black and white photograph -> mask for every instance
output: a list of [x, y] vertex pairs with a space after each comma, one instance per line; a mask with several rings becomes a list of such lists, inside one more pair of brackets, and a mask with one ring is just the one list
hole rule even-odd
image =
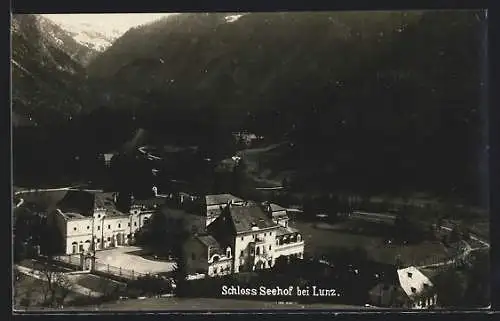
[[490, 276], [487, 10], [348, 11], [11, 14], [12, 212], [12, 304], [14, 313], [141, 311], [169, 312], [272, 311], [411, 311], [490, 310]]

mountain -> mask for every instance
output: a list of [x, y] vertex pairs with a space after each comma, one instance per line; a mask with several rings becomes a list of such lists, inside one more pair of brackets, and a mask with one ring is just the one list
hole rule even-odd
[[85, 87], [86, 72], [83, 65], [87, 58], [93, 54], [91, 50], [79, 44], [60, 28], [46, 19], [36, 15], [25, 14], [21, 15], [13, 15], [11, 23], [12, 51], [11, 61], [12, 75], [12, 109], [15, 116], [15, 124], [28, 124], [55, 123], [66, 120], [84, 109], [86, 92]]
[[[134, 113], [146, 126], [159, 128], [167, 136], [177, 135], [198, 142], [212, 138], [216, 142], [219, 133], [246, 128], [276, 140], [290, 138], [296, 147], [279, 161], [280, 166], [316, 169], [322, 174], [324, 167], [332, 167], [331, 175], [320, 175], [322, 179], [344, 186], [366, 186], [382, 182], [398, 190], [404, 185], [436, 188], [449, 191], [460, 189], [473, 190], [477, 183], [479, 158], [484, 156], [483, 120], [479, 111], [484, 86], [481, 69], [484, 25], [483, 13], [470, 11], [397, 12], [249, 13], [233, 21], [224, 13], [200, 14], [182, 14], [130, 30], [88, 65], [89, 80], [101, 84], [100, 104]], [[334, 177], [340, 172], [346, 175], [342, 181]]]
[[[23, 46], [31, 50], [29, 55], [13, 55], [18, 67], [16, 78], [24, 75], [23, 97], [40, 103], [40, 99], [31, 99], [27, 73], [52, 67], [54, 80], [36, 84], [39, 91], [57, 81], [58, 95], [47, 96], [46, 110], [62, 111], [85, 108], [89, 114], [78, 118], [79, 128], [72, 131], [87, 133], [87, 143], [80, 137], [79, 145], [102, 144], [141, 127], [163, 138], [175, 137], [179, 143], [204, 145], [213, 151], [220, 147], [222, 139], [237, 129], [247, 129], [274, 141], [290, 141], [294, 147], [280, 153], [269, 166], [300, 172], [297, 182], [314, 181], [329, 189], [335, 188], [398, 191], [409, 189], [433, 190], [477, 197], [480, 181], [484, 176], [484, 120], [480, 111], [484, 89], [482, 69], [484, 20], [482, 12], [468, 11], [361, 12], [251, 13], [242, 15], [221, 13], [175, 15], [128, 31], [103, 52], [90, 61], [86, 68], [74, 73], [58, 68], [75, 60], [44, 36], [21, 33], [13, 46], [19, 51]], [[55, 65], [50, 59], [53, 51], [60, 54]], [[39, 61], [48, 61], [42, 68]]]
[[100, 30], [90, 23], [77, 21], [66, 21], [62, 22], [52, 18], [50, 14], [46, 18], [66, 32], [70, 36], [79, 44], [89, 49], [93, 54], [86, 61], [86, 63], [92, 58], [112, 45], [113, 42], [122, 35], [122, 31], [114, 29], [109, 31], [110, 32]]

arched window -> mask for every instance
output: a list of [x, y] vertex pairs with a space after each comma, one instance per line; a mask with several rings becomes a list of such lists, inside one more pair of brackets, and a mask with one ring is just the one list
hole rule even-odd
[[220, 258], [219, 255], [215, 255], [212, 257], [212, 261], [215, 262], [219, 261]]
[[226, 255], [227, 257], [231, 257], [231, 248], [229, 247], [227, 247], [226, 251]]
[[301, 235], [299, 234], [297, 234], [297, 242], [301, 242]]

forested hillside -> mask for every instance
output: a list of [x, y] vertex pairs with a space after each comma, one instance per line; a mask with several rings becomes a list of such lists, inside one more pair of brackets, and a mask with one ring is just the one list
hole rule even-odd
[[[294, 146], [276, 159], [275, 167], [292, 168], [306, 181], [314, 179], [329, 189], [383, 189], [399, 191], [403, 188], [455, 193], [476, 199], [480, 193], [480, 179], [485, 176], [485, 137], [481, 115], [484, 84], [481, 62], [485, 56], [483, 34], [485, 26], [481, 13], [469, 11], [415, 12], [392, 12], [248, 13], [234, 21], [226, 19], [227, 14], [182, 14], [130, 30], [90, 63], [84, 85], [65, 83], [58, 87], [74, 101], [69, 104], [86, 111], [96, 110], [79, 123], [82, 131], [90, 133], [89, 141], [109, 140], [110, 127], [118, 134], [142, 127], [166, 138], [175, 137], [183, 143], [207, 145], [214, 149], [220, 139], [236, 129], [250, 129], [275, 142], [290, 140]], [[55, 97], [51, 106], [66, 105], [63, 99]], [[72, 93], [91, 87], [84, 96]], [[50, 73], [59, 80], [67, 78]]]

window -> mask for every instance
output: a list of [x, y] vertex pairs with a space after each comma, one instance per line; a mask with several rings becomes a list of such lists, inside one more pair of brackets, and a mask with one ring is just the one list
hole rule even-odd
[[131, 238], [131, 234], [128, 234], [127, 237], [129, 240]]
[[273, 249], [272, 248], [271, 244], [270, 246], [269, 244], [269, 250]]
[[240, 256], [244, 256], [244, 252], [243, 249], [240, 253]]
[[279, 243], [279, 239], [276, 239], [276, 244], [278, 247]]
[[100, 243], [100, 238], [97, 238], [97, 243]]
[[97, 226], [97, 230], [100, 230], [100, 226]]
[[270, 231], [269, 236], [272, 236], [272, 232], [271, 233]]
[[260, 255], [260, 247], [257, 247], [256, 250], [256, 255]]
[[407, 275], [409, 278], [412, 278], [412, 273], [410, 272], [408, 272]]
[[429, 284], [425, 283], [423, 284], [424, 288], [428, 288], [429, 286]]
[[90, 229], [90, 226], [87, 226], [87, 229]]
[[78, 229], [75, 227], [72, 229], [75, 231]]
[[119, 228], [121, 228], [121, 224], [119, 222], [118, 227]]
[[111, 229], [111, 225], [108, 225], [108, 229]]
[[83, 246], [83, 244], [80, 244], [79, 247], [79, 251], [82, 252], [84, 251]]
[[107, 237], [107, 241], [110, 241], [112, 239], [109, 237]]
[[416, 293], [416, 288], [412, 287], [411, 288], [412, 293]]
[[128, 223], [128, 227], [130, 227], [130, 223]]
[[101, 216], [100, 214], [97, 215], [99, 219]]
[[134, 222], [134, 226], [137, 226], [137, 222]]
[[245, 240], [244, 239], [244, 237], [241, 237], [241, 241]]
[[192, 260], [195, 260], [196, 258], [196, 256], [194, 252], [193, 252], [191, 256]]

